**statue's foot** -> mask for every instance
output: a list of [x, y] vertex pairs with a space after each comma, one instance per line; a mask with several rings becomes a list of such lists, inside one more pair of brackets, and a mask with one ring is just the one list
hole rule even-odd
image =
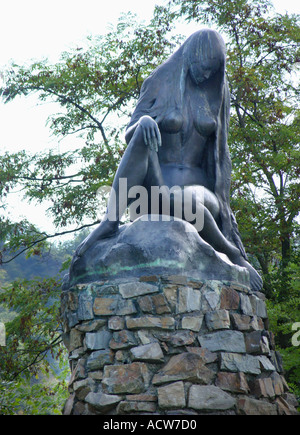
[[263, 282], [262, 279], [256, 270], [247, 262], [246, 261], [247, 265], [246, 268], [247, 268], [250, 274], [250, 281], [251, 289], [254, 291], [259, 291], [261, 290], [263, 286]]
[[235, 259], [234, 263], [240, 266], [245, 267], [249, 271], [250, 277], [250, 281], [251, 289], [254, 291], [259, 291], [263, 288], [263, 283], [262, 279], [258, 273], [251, 265], [248, 261], [247, 261], [240, 255], [238, 259]]
[[118, 222], [114, 222], [107, 220], [103, 221], [102, 221], [100, 225], [86, 238], [78, 248], [76, 252], [76, 256], [80, 257], [93, 245], [99, 240], [111, 237], [117, 232], [118, 228]]

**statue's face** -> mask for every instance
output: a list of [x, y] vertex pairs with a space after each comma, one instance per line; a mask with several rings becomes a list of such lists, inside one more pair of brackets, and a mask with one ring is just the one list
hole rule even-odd
[[220, 69], [221, 63], [220, 59], [218, 58], [210, 58], [212, 59], [199, 60], [195, 60], [197, 61], [191, 63], [189, 70], [192, 79], [195, 84], [198, 85], [202, 83], [210, 78]]

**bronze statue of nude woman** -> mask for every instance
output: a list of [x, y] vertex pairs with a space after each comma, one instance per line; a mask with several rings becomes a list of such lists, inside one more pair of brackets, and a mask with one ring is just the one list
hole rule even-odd
[[[123, 199], [118, 197], [120, 179], [126, 179], [128, 191], [133, 186], [144, 186], [150, 194], [151, 186], [166, 186], [170, 189], [174, 186], [189, 186], [194, 192], [195, 207], [203, 208], [204, 218], [204, 228], [199, 232], [200, 236], [216, 250], [227, 255], [231, 262], [248, 269], [252, 290], [260, 290], [262, 286], [261, 277], [249, 263], [238, 231], [236, 221], [230, 208], [231, 161], [227, 142], [230, 112], [230, 95], [225, 73], [226, 53], [225, 45], [219, 33], [209, 29], [203, 29], [191, 35], [181, 47], [164, 63], [160, 66], [144, 81], [136, 107], [126, 131], [125, 139], [128, 145], [120, 163], [112, 186], [117, 196], [117, 220], [104, 219], [78, 249], [77, 255], [80, 256], [98, 240], [112, 236], [118, 229], [120, 220], [128, 205], [128, 195]], [[204, 193], [204, 201], [200, 201], [196, 191], [201, 188]], [[107, 208], [107, 214], [110, 208], [110, 199]]]

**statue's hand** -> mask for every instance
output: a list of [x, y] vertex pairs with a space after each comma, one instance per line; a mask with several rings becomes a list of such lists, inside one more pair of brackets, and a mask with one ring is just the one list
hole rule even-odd
[[161, 135], [158, 126], [158, 125], [154, 119], [147, 115], [141, 117], [138, 123], [141, 128], [142, 128], [144, 140], [145, 144], [152, 150], [158, 152], [158, 147], [162, 146]]

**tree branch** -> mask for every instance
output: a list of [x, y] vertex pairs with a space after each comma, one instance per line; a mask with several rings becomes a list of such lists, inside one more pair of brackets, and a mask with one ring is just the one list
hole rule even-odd
[[55, 91], [48, 88], [46, 88], [39, 86], [32, 86], [31, 89], [50, 93], [50, 94], [54, 95], [63, 102], [67, 102], [73, 105], [82, 112], [84, 113], [94, 122], [101, 133], [106, 146], [110, 145], [109, 144], [108, 140], [105, 133], [104, 129], [101, 123], [86, 109], [71, 98], [64, 95], [62, 95]]
[[41, 234], [45, 234], [45, 236], [32, 242], [30, 245], [20, 251], [14, 256], [8, 260], [6, 261], [1, 261], [1, 255], [0, 258], [0, 263], [1, 265], [10, 263], [12, 261], [32, 247], [46, 240], [64, 235], [73, 233], [81, 230], [87, 228], [91, 227], [97, 224], [99, 224], [99, 221], [97, 221], [91, 224], [87, 224], [75, 229], [71, 230], [64, 231], [62, 232], [49, 235], [45, 233], [41, 233]]
[[20, 374], [21, 374], [26, 370], [38, 363], [39, 363], [45, 358], [46, 354], [49, 350], [55, 346], [59, 345], [63, 341], [61, 337], [61, 335], [59, 335], [56, 339], [45, 348], [39, 351], [38, 352], [33, 361], [21, 370], [15, 374], [14, 375], [12, 379], [13, 382]]
[[[71, 179], [76, 177], [81, 174], [79, 173], [72, 175], [60, 176], [55, 178], [55, 177], [50, 178], [52, 179], [43, 178], [39, 178], [28, 176], [15, 176], [15, 179], [20, 180], [37, 181], [41, 181], [45, 182], [46, 181], [61, 180]], [[83, 180], [72, 180], [78, 182]]]

